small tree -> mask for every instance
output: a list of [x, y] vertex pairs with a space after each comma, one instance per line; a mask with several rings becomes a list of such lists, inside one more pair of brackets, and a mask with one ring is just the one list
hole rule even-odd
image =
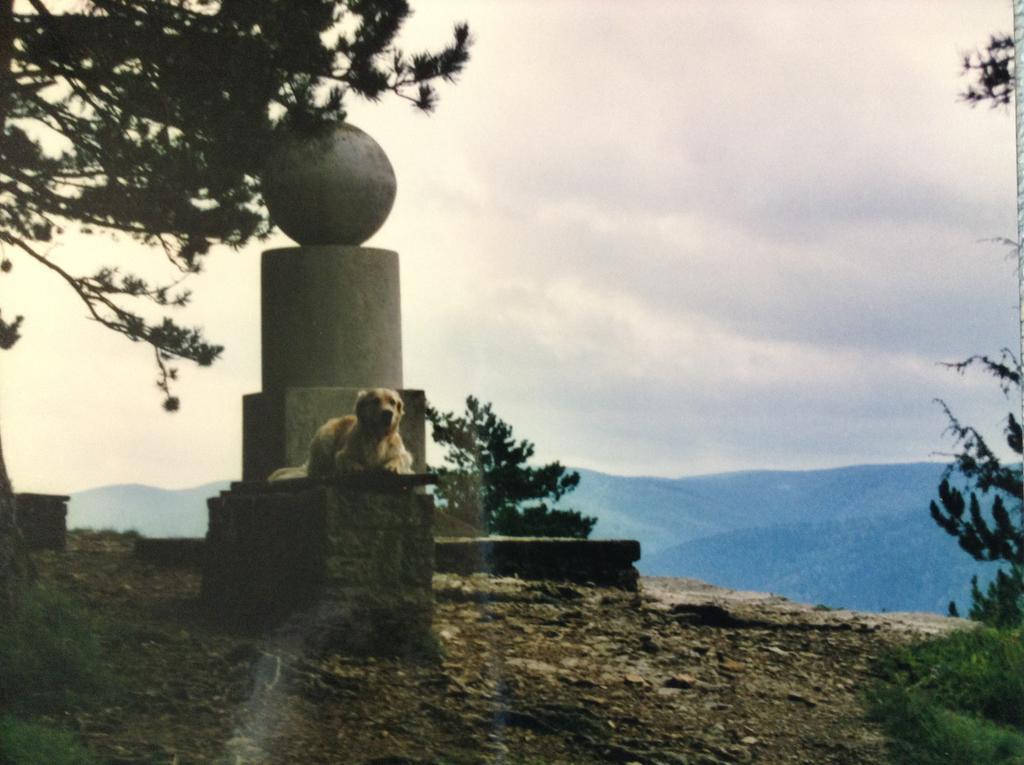
[[[992, 450], [978, 431], [959, 422], [945, 403], [940, 401], [950, 422], [948, 429], [961, 449], [945, 472], [939, 488], [939, 503], [930, 502], [930, 512], [937, 524], [957, 539], [962, 549], [979, 561], [1001, 561], [1007, 564], [983, 592], [978, 585], [977, 577], [972, 577], [970, 617], [997, 626], [1009, 626], [1024, 623], [1024, 488], [1021, 465], [1005, 465]], [[985, 49], [963, 54], [963, 73], [972, 79], [960, 96], [972, 106], [987, 102], [993, 107], [1010, 105], [1015, 90], [1014, 41], [1010, 35], [992, 35]], [[998, 380], [1005, 395], [1015, 392], [1020, 402], [1022, 371], [1020, 360], [1007, 348], [998, 360], [979, 355], [949, 366], [962, 374], [972, 365], [979, 365]], [[1022, 428], [1017, 416], [1011, 411], [1007, 418], [1005, 436], [1010, 450], [1022, 456]], [[969, 499], [948, 481], [955, 472], [966, 481]], [[981, 502], [992, 496], [991, 506], [986, 510]], [[950, 602], [950, 615], [957, 615], [956, 603]]]
[[587, 538], [596, 523], [596, 518], [584, 516], [576, 510], [548, 508], [547, 501], [556, 502], [578, 485], [581, 476], [575, 472], [568, 472], [558, 461], [539, 467], [530, 467], [525, 463], [534, 455], [534, 445], [528, 441], [515, 441], [510, 426], [495, 415], [490, 404], [481, 404], [474, 396], [468, 396], [464, 414], [442, 413], [430, 406], [426, 409], [434, 441], [445, 448], [448, 465], [435, 469], [441, 479], [436, 491], [441, 507], [462, 521], [486, 533], [516, 536], [559, 536]]
[[[979, 561], [999, 561], [1009, 564], [984, 591], [979, 588], [976, 575], [972, 580], [972, 603], [969, 614], [972, 618], [999, 626], [1017, 625], [1024, 621], [1024, 489], [1020, 464], [1005, 465], [975, 428], [961, 424], [944, 403], [940, 401], [950, 421], [949, 430], [960, 449], [947, 469], [939, 488], [939, 503], [930, 502], [930, 512], [937, 524], [957, 539], [962, 549]], [[950, 366], [962, 373], [976, 363], [998, 379], [1005, 394], [1021, 391], [1021, 365], [1012, 352], [1005, 348], [999, 360], [979, 355]], [[1007, 445], [1019, 456], [1022, 452], [1022, 428], [1014, 413], [1009, 413], [1005, 430]], [[966, 500], [963, 492], [952, 486], [949, 479], [954, 473], [966, 480], [969, 494]], [[992, 501], [987, 509], [982, 503], [990, 497]], [[951, 613], [956, 613], [955, 604], [951, 604]]]

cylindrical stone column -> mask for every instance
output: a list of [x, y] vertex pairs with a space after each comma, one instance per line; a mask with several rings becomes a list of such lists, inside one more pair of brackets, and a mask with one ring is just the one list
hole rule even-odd
[[388, 250], [345, 245], [309, 245], [265, 251], [262, 261], [262, 382], [264, 391], [283, 390], [290, 387], [338, 386], [343, 387], [377, 386], [398, 389], [403, 387], [399, 271], [398, 253]]

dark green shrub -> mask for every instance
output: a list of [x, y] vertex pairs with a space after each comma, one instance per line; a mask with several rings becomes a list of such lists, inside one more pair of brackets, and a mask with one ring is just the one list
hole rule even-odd
[[894, 650], [880, 662], [879, 670], [885, 679], [870, 695], [869, 707], [872, 718], [882, 723], [890, 737], [893, 761], [902, 764], [961, 763], [973, 765], [1024, 763], [1024, 633], [1020, 630], [980, 628], [961, 631]]
[[1019, 565], [1013, 565], [1007, 570], [998, 570], [995, 579], [989, 583], [984, 592], [979, 588], [977, 576], [973, 577], [971, 583], [971, 597], [972, 601], [969, 613], [970, 618], [994, 627], [1009, 628], [1021, 626], [1024, 619], [1024, 569]]
[[933, 700], [926, 694], [897, 686], [886, 686], [873, 693], [870, 703], [872, 719], [882, 723], [889, 737], [889, 751], [894, 765], [1019, 765], [1024, 762], [1024, 736], [1012, 730], [1001, 727], [984, 718], [952, 712]]
[[48, 727], [19, 720], [12, 717], [0, 717], [0, 765], [73, 765], [94, 765], [95, 761], [71, 734]]
[[31, 712], [59, 709], [69, 704], [76, 704], [106, 692], [111, 686], [111, 675], [104, 661], [98, 637], [82, 608], [66, 595], [38, 587], [27, 590], [15, 618], [8, 624], [0, 625], [0, 708]]
[[998, 723], [1024, 729], [1024, 643], [1021, 631], [981, 628], [960, 631], [897, 650], [883, 663], [886, 673], [899, 685], [926, 693], [943, 706], [958, 712], [979, 715]]

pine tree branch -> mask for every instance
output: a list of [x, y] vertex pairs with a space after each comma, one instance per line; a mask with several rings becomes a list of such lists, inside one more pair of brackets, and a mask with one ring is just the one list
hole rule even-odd
[[16, 29], [13, 8], [13, 0], [0, 0], [0, 135], [2, 135], [3, 128], [6, 124], [7, 114], [9, 109], [12, 79], [12, 64], [14, 56], [14, 43], [16, 35]]
[[5, 231], [0, 231], [0, 240], [17, 247], [34, 260], [55, 273], [69, 285], [84, 303], [92, 319], [105, 327], [125, 336], [134, 341], [141, 340], [152, 346], [158, 370], [157, 386], [165, 394], [164, 406], [169, 412], [178, 409], [178, 399], [171, 394], [170, 385], [176, 378], [176, 370], [165, 363], [174, 357], [190, 360], [202, 366], [208, 366], [219, 356], [223, 349], [205, 342], [197, 330], [185, 330], [165, 318], [162, 324], [148, 324], [139, 316], [125, 309], [108, 296], [115, 295], [148, 299], [159, 305], [183, 306], [187, 301], [187, 293], [182, 293], [168, 300], [167, 293], [172, 287], [149, 288], [143, 281], [133, 277], [123, 277], [120, 286], [114, 280], [115, 270], [102, 271], [95, 277], [75, 277], [21, 239]]

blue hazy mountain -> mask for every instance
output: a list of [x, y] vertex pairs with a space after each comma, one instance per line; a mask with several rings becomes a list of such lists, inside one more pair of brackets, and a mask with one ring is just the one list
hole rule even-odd
[[967, 611], [971, 576], [977, 573], [982, 584], [994, 575], [995, 565], [975, 563], [930, 517], [927, 506], [935, 497], [945, 466], [940, 463], [855, 466], [815, 471], [752, 471], [673, 479], [619, 477], [581, 470], [580, 488], [566, 498], [566, 504], [599, 518], [593, 537], [640, 539], [644, 556], [638, 564], [641, 574], [696, 578], [724, 587], [777, 593], [797, 601], [866, 610], [924, 610], [945, 613], [950, 599]]
[[748, 471], [672, 479], [623, 477], [582, 470], [579, 488], [563, 500], [564, 504], [599, 518], [594, 534], [595, 538], [638, 538], [646, 558], [674, 545], [731, 531], [795, 523], [811, 523], [920, 511], [927, 519], [928, 503], [935, 495], [945, 466], [941, 463], [919, 463], [857, 466], [807, 471]]
[[950, 600], [955, 600], [964, 614], [969, 609], [970, 578], [977, 573], [982, 584], [994, 577], [995, 565], [978, 563], [960, 549], [956, 541], [935, 524], [924, 506], [897, 514], [847, 518], [818, 523], [787, 524], [729, 532], [695, 540], [644, 557], [639, 569], [646, 575], [685, 576], [732, 588], [776, 593], [796, 601], [870, 611], [932, 611], [945, 613]]
[[205, 535], [207, 524], [206, 499], [217, 495], [229, 486], [229, 482], [223, 481], [187, 489], [170, 490], [135, 484], [105, 486], [71, 494], [68, 510], [68, 527], [136, 531], [147, 537], [199, 537]]
[[[642, 574], [699, 578], [721, 586], [778, 593], [799, 601], [869, 610], [928, 610], [944, 612], [950, 598], [967, 607], [970, 576], [977, 572], [985, 582], [993, 569], [973, 562], [931, 519], [927, 511], [945, 467], [940, 462], [857, 466], [811, 471], [750, 471], [681, 478], [622, 477], [582, 469], [580, 486], [561, 503], [598, 518], [593, 538], [629, 538], [641, 541], [643, 556], [638, 566]], [[227, 481], [179, 491], [136, 485], [108, 486], [73, 494], [69, 507], [69, 526], [134, 530], [146, 536], [204, 536], [207, 522], [206, 499], [227, 488]]]

